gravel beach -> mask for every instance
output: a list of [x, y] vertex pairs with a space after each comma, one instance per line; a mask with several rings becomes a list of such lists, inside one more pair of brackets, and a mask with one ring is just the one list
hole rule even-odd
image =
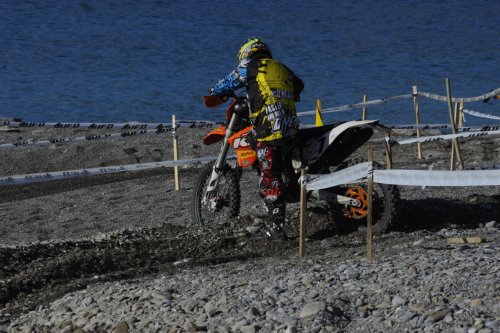
[[[337, 235], [332, 227], [326, 206], [312, 201], [308, 207], [306, 257], [298, 258], [298, 239], [271, 241], [254, 237], [264, 226], [264, 207], [257, 193], [257, 176], [250, 170], [242, 174], [242, 212], [237, 219], [210, 226], [193, 225], [190, 218], [191, 192], [201, 167], [180, 167], [180, 191], [174, 191], [173, 169], [165, 168], [102, 175], [24, 185], [3, 185], [0, 189], [0, 332], [376, 332], [500, 332], [500, 231], [500, 187], [401, 187], [401, 201], [393, 231], [373, 238], [373, 262], [367, 262], [365, 234]], [[171, 134], [159, 134], [154, 136], [0, 149], [0, 176], [144, 163], [173, 159]], [[394, 168], [448, 170], [452, 143], [440, 141], [423, 144], [423, 160], [416, 159], [416, 145], [393, 146]], [[460, 141], [466, 169], [500, 164], [500, 138], [493, 136]], [[0, 133], [0, 143], [102, 134], [105, 130], [22, 128], [15, 131], [4, 128]], [[201, 140], [207, 129], [179, 129], [179, 159], [186, 159], [216, 155], [220, 146], [203, 147]], [[299, 204], [291, 204], [287, 212], [288, 223], [297, 226]], [[385, 164], [384, 147], [378, 144], [375, 148], [375, 160]], [[411, 131], [396, 131], [395, 136], [412, 136]], [[364, 146], [354, 155], [366, 157]]]

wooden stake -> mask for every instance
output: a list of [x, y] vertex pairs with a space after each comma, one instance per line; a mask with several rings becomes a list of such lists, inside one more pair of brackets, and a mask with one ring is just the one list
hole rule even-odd
[[[451, 159], [450, 164], [450, 170], [454, 170], [455, 160], [456, 162], [455, 149], [455, 141], [452, 141]], [[454, 108], [453, 120], [455, 124], [456, 125], [458, 121], [458, 103], [455, 103]]]
[[[367, 258], [368, 262], [372, 263], [372, 211], [373, 189], [373, 172], [369, 172], [367, 180], [368, 203], [367, 222]], [[368, 161], [373, 162], [373, 147], [368, 147]]]
[[385, 137], [386, 139], [385, 143], [386, 153], [386, 158], [387, 164], [386, 168], [388, 169], [392, 169], [392, 150], [390, 142], [391, 138], [391, 137], [390, 133], [385, 133]]
[[[307, 191], [306, 184], [303, 180], [301, 184], [300, 197], [300, 214], [299, 237], [299, 257], [305, 257], [305, 227], [307, 216]], [[306, 169], [302, 167], [301, 172], [301, 176], [304, 180], [306, 173]]]
[[323, 126], [323, 121], [321, 111], [322, 113], [321, 103], [320, 99], [317, 99], [316, 104], [316, 120], [315, 125], [316, 127]]
[[459, 118], [458, 111], [459, 113], [459, 103], [457, 102], [456, 101], [454, 105], [454, 109], [453, 118], [456, 126], [457, 126]]
[[[178, 145], [177, 141], [176, 122], [176, 116], [172, 114], [172, 123], [173, 143], [173, 156], [174, 160], [178, 160]], [[175, 191], [179, 191], [179, 174], [178, 165], [174, 166], [174, 175], [175, 187]]]
[[[365, 106], [363, 106], [362, 113], [362, 120], [366, 120], [367, 114], [367, 107]], [[367, 101], [367, 95], [363, 95], [363, 103], [366, 103]]]
[[[452, 103], [451, 92], [451, 88], [449, 78], [446, 78], [446, 88], [447, 94], [448, 108], [450, 120], [450, 122], [452, 129], [453, 134], [456, 134], [457, 132], [453, 116]], [[461, 155], [459, 143], [457, 139], [453, 139], [453, 144], [454, 144], [452, 148], [454, 148], [459, 165], [459, 169], [462, 170], [463, 168], [463, 163]], [[454, 170], [454, 164], [452, 164], [450, 170]]]
[[461, 102], [459, 104], [459, 116], [458, 125], [461, 129], [463, 126], [463, 121], [464, 119], [463, 114], [464, 104], [465, 103]]
[[[416, 121], [416, 125], [418, 126], [420, 124], [419, 107], [418, 97], [417, 86], [413, 86], [412, 89], [413, 98]], [[418, 142], [417, 145], [418, 155], [418, 159], [422, 159], [422, 153], [421, 142]], [[420, 129], [417, 129], [417, 138], [420, 138]]]

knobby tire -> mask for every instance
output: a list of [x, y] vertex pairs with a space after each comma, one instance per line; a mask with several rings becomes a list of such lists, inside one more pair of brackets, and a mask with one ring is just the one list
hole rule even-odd
[[192, 219], [194, 223], [205, 224], [216, 222], [220, 222], [228, 219], [237, 217], [239, 215], [241, 202], [241, 193], [240, 188], [239, 173], [228, 165], [225, 166], [221, 176], [217, 190], [217, 195], [222, 196], [222, 207], [215, 212], [211, 212], [202, 206], [202, 200], [206, 190], [213, 168], [214, 163], [210, 163], [202, 169], [193, 190], [192, 209]]

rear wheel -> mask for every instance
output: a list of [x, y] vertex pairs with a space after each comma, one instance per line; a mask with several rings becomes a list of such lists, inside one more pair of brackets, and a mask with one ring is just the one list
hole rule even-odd
[[[352, 184], [336, 188], [336, 193], [352, 198], [357, 200], [360, 204], [356, 206], [344, 206], [337, 204], [331, 204], [330, 212], [337, 232], [342, 233], [347, 233], [366, 230], [368, 207], [368, 193], [366, 184]], [[397, 213], [397, 207], [400, 196], [397, 186], [374, 183], [372, 197], [372, 232], [379, 234], [384, 233], [390, 230], [395, 220]], [[367, 161], [360, 158], [346, 161], [335, 170], [338, 170], [360, 163]], [[375, 168], [380, 168], [380, 165], [374, 164]]]
[[216, 190], [210, 195], [210, 199], [204, 200], [205, 193], [212, 174], [213, 166], [213, 162], [202, 169], [195, 186], [193, 190], [192, 212], [192, 219], [194, 223], [199, 223], [203, 224], [207, 223], [222, 222], [238, 216], [240, 210], [241, 196], [239, 179], [239, 175], [238, 171], [226, 165], [220, 176]]

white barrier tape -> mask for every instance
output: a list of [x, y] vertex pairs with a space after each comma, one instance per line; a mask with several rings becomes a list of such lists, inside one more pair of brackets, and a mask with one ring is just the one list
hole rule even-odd
[[[483, 136], [476, 132], [496, 132], [500, 130], [500, 125], [482, 125], [484, 126], [464, 127], [457, 128], [457, 133], [469, 133], [473, 135], [462, 135], [462, 137], [472, 137]], [[443, 129], [447, 130], [451, 129], [451, 125], [441, 124], [430, 124], [428, 125], [389, 125], [388, 128], [393, 129]], [[385, 137], [387, 138], [371, 139], [367, 142], [379, 144], [387, 141], [400, 144], [408, 144], [418, 142], [417, 139], [408, 139], [400, 138], [400, 139], [392, 137], [391, 138]], [[425, 139], [429, 142], [442, 140], [449, 139], [454, 139], [452, 134], [447, 137], [446, 135], [421, 137], [420, 139]]]
[[409, 129], [407, 130], [414, 129], [442, 129], [451, 128], [450, 124], [423, 124], [415, 125], [410, 124], [408, 125], [385, 125], [390, 129]]
[[478, 131], [480, 132], [491, 131], [495, 131], [500, 130], [500, 125], [482, 125], [484, 126], [466, 127], [457, 128], [457, 131], [460, 132]]
[[144, 135], [151, 135], [163, 133], [172, 131], [172, 128], [160, 128], [156, 130], [148, 130], [132, 131], [121, 133], [111, 133], [95, 135], [89, 135], [82, 137], [73, 137], [63, 138], [44, 140], [36, 141], [38, 140], [33, 140], [14, 143], [10, 143], [0, 144], [0, 149], [4, 148], [21, 147], [35, 145], [43, 145], [73, 142], [92, 141], [106, 139], [112, 139], [121, 138]]
[[129, 171], [150, 169], [155, 168], [197, 164], [210, 162], [216, 159], [216, 157], [204, 157], [200, 158], [190, 159], [185, 160], [169, 161], [156, 162], [118, 166], [114, 166], [94, 168], [73, 170], [53, 172], [38, 173], [3, 177], [0, 177], [0, 185], [23, 184], [45, 181], [64, 179], [86, 176], [105, 174]]
[[199, 120], [195, 121], [185, 120], [176, 120], [177, 128], [181, 127], [182, 128], [192, 128], [201, 129], [210, 128], [218, 126], [224, 125], [227, 123], [225, 122], [216, 122]]
[[[498, 94], [500, 93], [500, 88], [498, 88], [486, 94], [480, 96], [467, 98], [451, 98], [452, 102], [456, 103], [460, 103], [460, 102], [464, 103], [482, 101], [489, 98], [493, 97]], [[448, 101], [447, 97], [445, 96], [438, 95], [424, 92], [418, 92], [419, 97], [420, 96], [439, 101], [446, 102]]]
[[467, 109], [463, 109], [463, 112], [473, 116], [490, 119], [499, 120], [500, 120], [500, 116], [495, 116], [478, 112], [476, 111], [469, 110]]
[[491, 186], [500, 185], [500, 170], [448, 171], [430, 170], [374, 170], [374, 182], [385, 184], [412, 186]]
[[[421, 129], [421, 130], [428, 129], [451, 129], [451, 124], [425, 124], [413, 125], [385, 125], [390, 129], [414, 130]], [[456, 128], [458, 132], [479, 131], [495, 131], [500, 129], [500, 125], [480, 125], [482, 126], [464, 127], [458, 127]]]
[[372, 170], [372, 162], [365, 162], [331, 174], [315, 175], [307, 175], [304, 180], [308, 190], [318, 190], [332, 187], [344, 184], [359, 182], [365, 180], [369, 172], [373, 172], [373, 180], [377, 183], [408, 186], [496, 186], [500, 185], [500, 165], [475, 170], [455, 171], [425, 170]]
[[[34, 127], [57, 128], [78, 128], [101, 129], [131, 129], [135, 130], [140, 129], [157, 129], [171, 127], [173, 123], [141, 123], [137, 122], [119, 123], [66, 123], [24, 122], [15, 122], [5, 121], [0, 123], [1, 125], [15, 127]], [[199, 120], [185, 120], [183, 121], [178, 121], [179, 127], [194, 128], [208, 128], [224, 124], [221, 122], [215, 122]]]
[[[451, 124], [421, 124], [419, 125], [385, 125], [390, 129], [409, 129], [407, 130], [416, 129], [451, 129]], [[500, 129], [500, 125], [480, 125], [482, 126], [466, 127], [456, 127], [457, 131], [462, 132], [471, 131], [494, 131]]]
[[[324, 109], [320, 112], [323, 114], [330, 113], [339, 112], [366, 107], [392, 102], [397, 100], [404, 99], [412, 98], [412, 94], [404, 94], [406, 95], [393, 96], [393, 97], [371, 100], [372, 101], [363, 102], [352, 104], [336, 107]], [[312, 115], [316, 114], [316, 110], [311, 110], [313, 111], [308, 111], [297, 113], [298, 116]]]
[[[451, 125], [447, 124], [421, 124], [419, 125], [386, 125], [390, 129], [396, 129], [413, 130], [419, 129], [423, 130], [428, 129], [451, 129]], [[459, 132], [478, 131], [495, 131], [500, 129], [500, 125], [481, 125], [483, 126], [463, 127], [458, 127], [455, 129]]]
[[495, 164], [497, 165], [484, 166], [480, 166], [472, 168], [472, 170], [496, 170], [500, 169], [500, 164]]
[[367, 177], [368, 173], [372, 170], [372, 162], [364, 162], [345, 169], [340, 170], [331, 174], [313, 175], [306, 175], [305, 179], [300, 179], [299, 182], [305, 181], [307, 184], [307, 190], [317, 190], [354, 182], [358, 182], [363, 179]]
[[444, 140], [449, 140], [457, 138], [465, 138], [478, 137], [490, 135], [500, 135], [500, 130], [496, 130], [492, 131], [468, 132], [457, 133], [459, 134], [453, 134], [433, 136], [428, 136], [417, 138], [402, 140], [391, 140], [396, 142], [401, 145], [410, 144], [420, 142], [432, 142]]

